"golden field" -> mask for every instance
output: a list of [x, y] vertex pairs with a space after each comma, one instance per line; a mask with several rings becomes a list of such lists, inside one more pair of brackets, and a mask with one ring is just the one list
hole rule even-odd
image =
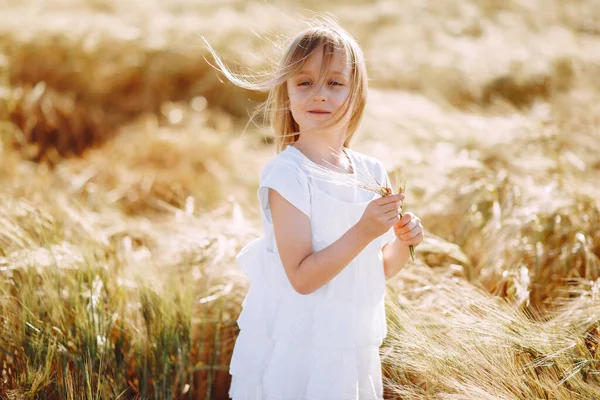
[[249, 283], [233, 259], [242, 246], [261, 233], [256, 190], [261, 167], [275, 154], [269, 131], [259, 122], [248, 124], [248, 116], [265, 95], [231, 87], [207, 64], [203, 36], [235, 70], [261, 72], [278, 56], [276, 43], [299, 30], [312, 12], [332, 12], [364, 48], [371, 79], [368, 108], [352, 148], [382, 159], [394, 177], [408, 181], [406, 207], [422, 219], [427, 238], [416, 250], [416, 258], [388, 283], [389, 336], [381, 349], [386, 377], [386, 399], [600, 399], [600, 3], [594, 0], [489, 0], [441, 1], [419, 0], [335, 2], [331, 1], [158, 1], [72, 0], [30, 1], [0, 0], [0, 387], [1, 399], [226, 399], [229, 383], [228, 364], [237, 330], [235, 322]]

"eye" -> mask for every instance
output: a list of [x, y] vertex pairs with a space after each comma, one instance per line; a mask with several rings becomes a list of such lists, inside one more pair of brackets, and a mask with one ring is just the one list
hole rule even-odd
[[339, 82], [335, 81], [333, 81], [329, 83], [330, 85], [335, 86], [343, 86], [343, 84]]
[[304, 82], [301, 82], [297, 85], [300, 86], [305, 86], [310, 85], [310, 82], [306, 81], [302, 81]]

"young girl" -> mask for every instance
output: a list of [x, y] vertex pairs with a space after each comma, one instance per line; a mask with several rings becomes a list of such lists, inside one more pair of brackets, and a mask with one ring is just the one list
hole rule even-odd
[[230, 369], [232, 382], [229, 394], [234, 400], [284, 399], [297, 400], [382, 399], [383, 393], [379, 348], [387, 332], [384, 304], [385, 282], [399, 271], [410, 256], [409, 245], [417, 245], [424, 239], [420, 219], [409, 212], [399, 219], [399, 208], [406, 195], [398, 194], [383, 197], [354, 186], [340, 185], [313, 172], [325, 168], [358, 182], [360, 177], [370, 173], [383, 185], [390, 186], [388, 174], [380, 161], [350, 149], [349, 145], [362, 117], [367, 95], [367, 74], [362, 52], [355, 40], [332, 19], [321, 19], [291, 41], [272, 79], [253, 83], [232, 74], [213, 52], [221, 71], [233, 82], [246, 88], [270, 90], [266, 106], [270, 114], [278, 155], [265, 166], [260, 178], [258, 195], [262, 211], [264, 235], [245, 246], [236, 259], [252, 282], [238, 320], [240, 332], [234, 348]]

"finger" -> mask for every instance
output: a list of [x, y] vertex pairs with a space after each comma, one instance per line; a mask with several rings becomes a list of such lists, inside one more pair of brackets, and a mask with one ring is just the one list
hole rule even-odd
[[424, 239], [424, 235], [422, 231], [418, 233], [418, 235], [411, 239], [407, 242], [406, 243], [410, 245], [416, 245], [420, 244], [423, 240]]
[[404, 213], [403, 216], [396, 225], [397, 228], [402, 228], [404, 227], [414, 219], [410, 213]]
[[387, 220], [388, 231], [389, 229], [389, 228], [393, 227], [394, 221], [395, 223], [395, 218], [398, 218], [396, 217], [392, 217], [388, 222]]
[[406, 196], [402, 194], [397, 194], [388, 196], [375, 200], [379, 203], [376, 205], [383, 206], [390, 204], [395, 204], [399, 201], [402, 201], [405, 197]]
[[409, 236], [408, 239], [412, 239], [419, 235], [420, 231], [421, 233], [421, 229], [418, 225], [416, 226], [410, 230], [407, 234]]
[[420, 225], [418, 220], [414, 219], [413, 219], [398, 229], [398, 233], [401, 234], [405, 234], [413, 231], [416, 229], [421, 229]]
[[397, 211], [401, 208], [402, 204], [402, 201], [397, 201], [399, 202], [394, 202], [386, 204], [382, 206], [381, 207], [382, 211], [386, 212], [394, 210]]
[[394, 210], [382, 214], [386, 222], [392, 222], [392, 224], [396, 223], [399, 219], [399, 217], [398, 213]]
[[408, 241], [413, 239], [422, 233], [422, 227], [418, 226], [415, 227], [409, 231], [401, 235], [401, 236], [403, 239]]
[[389, 203], [396, 202], [402, 200], [406, 197], [404, 194], [394, 194], [392, 195], [387, 196], [374, 200], [374, 202], [378, 205], [384, 205]]

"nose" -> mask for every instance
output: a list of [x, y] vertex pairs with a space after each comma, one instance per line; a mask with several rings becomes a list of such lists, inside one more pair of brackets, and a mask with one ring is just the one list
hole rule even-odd
[[318, 102], [323, 102], [327, 101], [328, 97], [327, 96], [326, 89], [325, 85], [319, 85], [316, 90], [313, 96], [313, 101]]

